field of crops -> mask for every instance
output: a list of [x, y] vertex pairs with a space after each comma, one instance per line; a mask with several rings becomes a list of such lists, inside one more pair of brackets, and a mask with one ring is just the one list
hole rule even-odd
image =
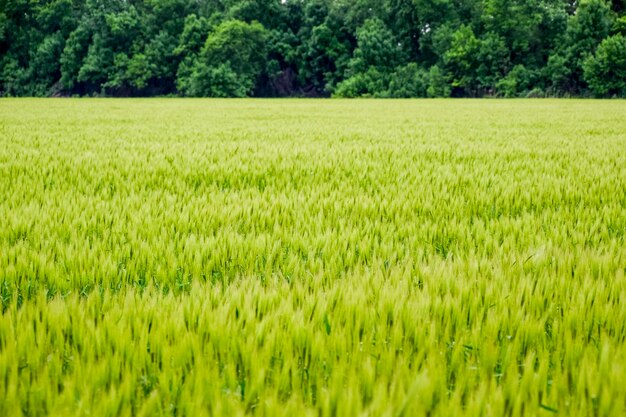
[[466, 416], [619, 416], [626, 412], [626, 101], [528, 100], [524, 101], [156, 100], [4, 100], [0, 100], [0, 416]]

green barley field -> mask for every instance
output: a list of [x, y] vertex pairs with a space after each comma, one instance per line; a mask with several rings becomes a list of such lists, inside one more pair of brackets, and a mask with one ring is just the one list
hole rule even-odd
[[325, 100], [222, 100], [2, 99], [0, 107], [0, 416], [554, 416], [626, 416], [626, 101], [561, 100], [357, 101]]

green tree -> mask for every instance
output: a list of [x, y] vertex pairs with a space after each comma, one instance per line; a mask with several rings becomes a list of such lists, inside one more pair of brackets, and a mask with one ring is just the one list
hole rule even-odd
[[243, 21], [247, 23], [260, 22], [264, 27], [271, 28], [283, 28], [285, 16], [287, 9], [282, 5], [280, 0], [227, 0], [225, 3], [227, 10], [227, 16], [229, 20], [236, 20]]
[[391, 76], [388, 89], [388, 96], [394, 98], [426, 97], [429, 82], [428, 77], [428, 73], [417, 65], [418, 64], [413, 62], [403, 66], [398, 67]]
[[451, 93], [451, 88], [446, 76], [444, 72], [436, 65], [434, 65], [429, 70], [427, 79], [428, 81], [427, 96], [432, 98], [441, 97], [449, 97]]
[[68, 90], [73, 90], [76, 86], [78, 82], [78, 75], [88, 50], [92, 35], [86, 24], [82, 23], [71, 33], [65, 43], [63, 51], [60, 57], [61, 81], [64, 88]]
[[584, 70], [584, 77], [594, 94], [601, 97], [608, 96], [613, 96], [626, 97], [626, 37], [620, 34], [617, 34], [602, 41], [598, 47], [594, 55], [587, 58], [583, 64]]
[[470, 94], [474, 94], [477, 87], [476, 74], [476, 70], [479, 64], [478, 57], [481, 45], [480, 41], [475, 35], [471, 27], [463, 24], [460, 28], [453, 32], [447, 33], [443, 31], [436, 34], [442, 38], [437, 39], [445, 69], [451, 74], [452, 82], [452, 86], [465, 91]]
[[176, 76], [176, 86], [179, 92], [185, 95], [191, 95], [193, 89], [191, 84], [195, 66], [199, 55], [205, 42], [210, 25], [207, 19], [203, 17], [199, 17], [195, 14], [190, 14], [185, 18], [183, 30], [179, 37], [179, 41], [178, 45], [174, 50], [174, 54], [180, 59], [180, 63], [177, 69]]
[[607, 79], [604, 52], [595, 53], [600, 44], [611, 35], [626, 35], [626, 2], [620, 0], [204, 0], [0, 0], [0, 95], [103, 94], [121, 96], [173, 94], [190, 95], [324, 96], [331, 95], [389, 97], [424, 96], [481, 96], [495, 94], [505, 96], [544, 95], [611, 95], [620, 88], [610, 87], [605, 94], [600, 79]]
[[499, 79], [496, 85], [496, 90], [499, 95], [510, 98], [511, 97], [518, 97], [527, 94], [534, 84], [534, 81], [537, 77], [535, 73], [522, 65], [516, 65], [503, 77]]
[[310, 36], [303, 45], [302, 68], [301, 81], [310, 84], [312, 89], [319, 95], [332, 92], [337, 84], [343, 79], [343, 74], [348, 64], [350, 51], [350, 46], [348, 42], [342, 40], [333, 29], [324, 23], [313, 28]]
[[611, 10], [605, 0], [583, 0], [578, 7], [575, 14], [570, 18], [563, 42], [550, 57], [544, 70], [544, 74], [547, 79], [552, 93], [562, 93], [577, 94], [584, 93], [586, 84], [583, 78], [583, 64], [588, 57], [594, 53], [601, 41], [609, 35], [612, 24]]
[[353, 51], [353, 56], [348, 65], [347, 78], [338, 85], [336, 94], [341, 96], [382, 95], [388, 88], [390, 77], [397, 65], [402, 62], [403, 56], [401, 46], [395, 39], [392, 33], [380, 19], [375, 18], [366, 20], [364, 24], [357, 30], [357, 48]]
[[102, 87], [108, 79], [109, 75], [113, 68], [114, 62], [114, 53], [107, 45], [105, 40], [101, 34], [96, 33], [93, 38], [92, 42], [89, 46], [87, 54], [78, 73], [77, 81], [86, 84], [90, 91], [101, 92]]
[[[257, 79], [265, 68], [267, 52], [267, 32], [261, 24], [255, 22], [250, 24], [240, 21], [232, 20], [221, 23], [214, 31], [209, 34], [196, 62], [191, 78], [189, 94], [197, 96], [212, 96], [217, 91], [236, 91], [238, 96], [251, 94], [254, 89]], [[223, 88], [216, 84], [225, 83]], [[234, 81], [236, 88], [231, 87]]]
[[396, 67], [401, 61], [403, 57], [403, 52], [400, 45], [395, 38], [393, 34], [387, 27], [383, 21], [377, 18], [366, 20], [364, 24], [357, 30], [357, 48], [353, 51], [353, 56], [349, 64], [349, 73], [356, 73], [365, 71], [371, 67], [375, 67], [379, 70], [388, 71]]
[[487, 93], [493, 95], [497, 83], [511, 66], [510, 59], [511, 52], [506, 45], [504, 38], [492, 32], [488, 32], [479, 39], [480, 43], [477, 56], [476, 83], [479, 95]]
[[190, 83], [190, 94], [194, 96], [223, 97], [244, 97], [249, 94], [253, 86], [249, 79], [244, 79], [238, 74], [233, 69], [227, 62], [215, 65], [199, 65], [194, 68]]

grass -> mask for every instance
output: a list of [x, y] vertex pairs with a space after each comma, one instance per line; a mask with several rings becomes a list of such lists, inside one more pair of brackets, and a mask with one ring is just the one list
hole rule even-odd
[[626, 161], [626, 107], [623, 101], [536, 100], [513, 101], [167, 100], [60, 100], [6, 99], [0, 103], [0, 415], [181, 416], [335, 416], [616, 416], [626, 413]]

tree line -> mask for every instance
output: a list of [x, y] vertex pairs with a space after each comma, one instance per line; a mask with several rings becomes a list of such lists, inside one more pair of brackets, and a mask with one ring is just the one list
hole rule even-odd
[[0, 96], [153, 96], [270, 97], [293, 96], [388, 97], [461, 97], [626, 96], [626, 0], [182, 0], [0, 0]]

